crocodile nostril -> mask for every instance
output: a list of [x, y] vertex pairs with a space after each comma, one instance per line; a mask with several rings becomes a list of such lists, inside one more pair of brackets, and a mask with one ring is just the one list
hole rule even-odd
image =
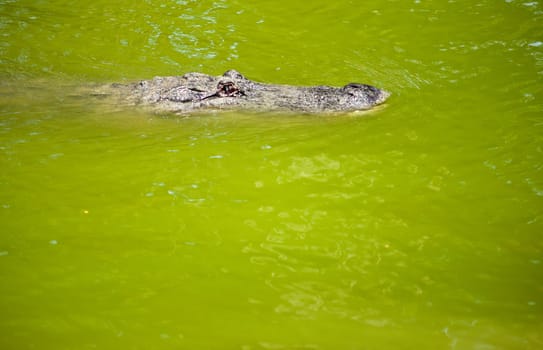
[[346, 84], [343, 88], [344, 89], [353, 88], [355, 89], [362, 88], [366, 85], [363, 84], [355, 83], [348, 83], [350, 84]]

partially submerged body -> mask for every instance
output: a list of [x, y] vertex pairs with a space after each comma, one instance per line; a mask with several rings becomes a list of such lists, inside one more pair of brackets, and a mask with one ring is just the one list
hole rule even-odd
[[93, 93], [97, 96], [114, 96], [131, 105], [145, 106], [156, 112], [183, 114], [188, 114], [200, 111], [235, 110], [245, 110], [255, 112], [333, 113], [366, 110], [370, 109], [386, 101], [390, 94], [385, 91], [369, 85], [352, 83], [340, 88], [325, 86], [304, 87], [261, 83], [249, 80], [235, 70], [229, 70], [221, 76], [212, 76], [201, 73], [188, 73], [182, 76], [160, 77], [131, 84], [112, 84], [102, 87]]

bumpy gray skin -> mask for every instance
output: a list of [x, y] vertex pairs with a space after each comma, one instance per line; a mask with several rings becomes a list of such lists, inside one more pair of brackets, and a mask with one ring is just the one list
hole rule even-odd
[[368, 85], [352, 83], [340, 88], [325, 86], [303, 87], [260, 83], [249, 80], [235, 70], [229, 70], [221, 76], [212, 76], [200, 73], [188, 73], [182, 76], [166, 77], [157, 77], [151, 80], [144, 80], [130, 85], [114, 84], [109, 86], [120, 98], [125, 99], [131, 104], [149, 106], [153, 111], [181, 114], [190, 114], [198, 111], [235, 110], [244, 110], [256, 112], [332, 113], [366, 110], [383, 103], [389, 97], [390, 93]]

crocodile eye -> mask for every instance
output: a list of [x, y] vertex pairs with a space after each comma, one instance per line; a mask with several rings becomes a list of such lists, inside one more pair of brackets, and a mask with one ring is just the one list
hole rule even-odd
[[206, 96], [201, 97], [200, 100], [206, 100], [211, 98], [234, 97], [245, 96], [245, 93], [239, 89], [240, 88], [230, 81], [220, 81], [217, 85], [216, 91], [213, 93]]
[[228, 95], [229, 95], [236, 92], [237, 91], [237, 87], [232, 82], [228, 82], [226, 83], [220, 84], [219, 89], [224, 93]]
[[217, 90], [217, 94], [221, 97], [229, 97], [238, 95], [240, 91], [238, 87], [232, 82], [222, 82], [222, 81], [218, 83]]

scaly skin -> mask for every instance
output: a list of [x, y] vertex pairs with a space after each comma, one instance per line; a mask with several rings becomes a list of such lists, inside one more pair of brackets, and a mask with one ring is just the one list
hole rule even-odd
[[330, 113], [347, 112], [366, 110], [385, 102], [390, 93], [368, 85], [352, 83], [340, 88], [325, 86], [304, 87], [284, 85], [268, 84], [251, 81], [235, 70], [229, 70], [221, 76], [212, 76], [200, 73], [188, 73], [182, 76], [164, 77], [156, 77], [151, 80], [144, 80], [137, 83], [125, 85], [121, 84], [114, 84], [103, 87], [99, 95], [114, 95], [130, 104], [146, 106], [157, 112], [184, 114], [190, 114], [198, 111], [241, 110], [260, 112]]

